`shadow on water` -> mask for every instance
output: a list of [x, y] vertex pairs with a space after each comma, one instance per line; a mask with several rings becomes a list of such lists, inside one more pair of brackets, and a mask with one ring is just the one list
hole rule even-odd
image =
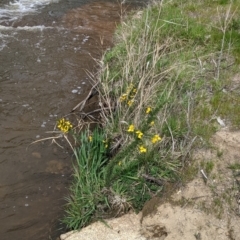
[[82, 2], [75, 0], [65, 0], [47, 5], [39, 12], [31, 13], [14, 20], [5, 19], [0, 26], [0, 140], [0, 240], [27, 239], [56, 239], [65, 228], [58, 221], [63, 215], [64, 198], [67, 194], [71, 175], [71, 152], [64, 142], [59, 141], [65, 148], [60, 148], [48, 141], [43, 141], [30, 145], [33, 141], [50, 136], [46, 131], [52, 131], [57, 120], [71, 110], [88, 92], [91, 86], [89, 77], [85, 71], [94, 72], [96, 67], [94, 59], [99, 59], [103, 51], [110, 46], [113, 32], [122, 10], [118, 3], [100, 2]]

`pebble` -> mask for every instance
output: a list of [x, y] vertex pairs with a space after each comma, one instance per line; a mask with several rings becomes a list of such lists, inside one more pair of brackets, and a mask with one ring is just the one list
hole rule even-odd
[[39, 159], [41, 158], [41, 154], [38, 152], [32, 152], [32, 156], [36, 158], [40, 158]]
[[46, 122], [44, 121], [41, 126], [42, 127], [46, 127], [45, 124], [46, 126]]

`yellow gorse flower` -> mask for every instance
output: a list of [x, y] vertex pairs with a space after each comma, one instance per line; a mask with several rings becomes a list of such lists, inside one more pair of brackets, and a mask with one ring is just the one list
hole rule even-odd
[[142, 139], [143, 133], [141, 131], [137, 130], [136, 133], [138, 138], [141, 139]]
[[152, 108], [151, 107], [147, 107], [146, 112], [146, 114], [149, 114], [152, 110]]
[[126, 100], [127, 98], [127, 94], [122, 94], [120, 98], [121, 103], [122, 102]]
[[159, 141], [161, 141], [161, 137], [157, 134], [158, 135], [154, 135], [151, 140], [152, 143], [154, 144]]
[[132, 106], [133, 102], [133, 100], [130, 100], [127, 102], [128, 106]]
[[133, 94], [136, 94], [137, 90], [135, 87], [132, 91]]
[[131, 105], [135, 102], [132, 100], [135, 96], [137, 91], [137, 89], [133, 87], [135, 86], [131, 83], [127, 88], [126, 93], [123, 93], [120, 97], [120, 102], [124, 102], [127, 101], [125, 102], [129, 105], [127, 106], [133, 106]]
[[108, 141], [107, 140], [103, 140], [104, 146], [106, 148], [108, 148]]
[[142, 153], [146, 153], [147, 152], [147, 148], [142, 145], [140, 146], [139, 147], [139, 152]]
[[93, 139], [91, 135], [89, 136], [88, 137], [89, 142], [92, 142]]
[[129, 94], [132, 90], [134, 86], [132, 83], [127, 87], [127, 93]]
[[134, 132], [135, 127], [133, 126], [135, 125], [131, 124], [128, 129], [127, 132]]
[[70, 121], [68, 121], [63, 118], [61, 119], [57, 122], [58, 126], [57, 124], [58, 129], [59, 129], [64, 133], [65, 133], [69, 132], [72, 128], [73, 127]]
[[150, 126], [154, 126], [155, 122], [153, 121], [151, 121], [150, 124]]

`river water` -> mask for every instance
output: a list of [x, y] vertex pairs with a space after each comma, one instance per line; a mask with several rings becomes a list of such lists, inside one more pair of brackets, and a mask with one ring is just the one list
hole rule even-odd
[[[96, 65], [94, 59], [99, 59], [102, 53], [111, 46], [112, 34], [121, 12], [127, 10], [118, 3], [102, 1], [98, 2], [79, 0], [22, 0], [14, 1], [3, 0], [0, 4], [0, 240], [30, 240], [55, 239], [65, 230], [59, 221], [63, 214], [64, 197], [67, 195], [69, 186], [72, 166], [70, 150], [66, 147], [62, 149], [55, 144], [51, 144], [51, 140], [30, 144], [34, 141], [53, 136], [46, 131], [52, 131], [57, 120], [70, 112], [73, 107], [85, 97], [91, 86], [88, 72], [94, 72]], [[62, 146], [67, 146], [61, 141]]]

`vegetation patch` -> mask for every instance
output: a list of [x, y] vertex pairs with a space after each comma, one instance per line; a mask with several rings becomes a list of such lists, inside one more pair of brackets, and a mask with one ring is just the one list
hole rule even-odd
[[[238, 128], [240, 120], [238, 109], [240, 101], [238, 89], [232, 85], [230, 80], [237, 70], [240, 55], [240, 23], [237, 15], [240, 4], [236, 1], [177, 1], [173, 0], [152, 4], [147, 8], [124, 19], [115, 36], [115, 47], [106, 52], [100, 64], [100, 71], [98, 75], [98, 83], [99, 103], [101, 108], [99, 125], [102, 130], [85, 130], [80, 135], [71, 130], [77, 143], [74, 149], [75, 158], [73, 182], [64, 220], [68, 228], [73, 229], [81, 228], [96, 218], [103, 218], [108, 214], [112, 216], [118, 216], [130, 209], [141, 210], [145, 202], [154, 196], [161, 196], [167, 183], [171, 183], [185, 179], [183, 170], [190, 174], [196, 170], [186, 171], [191, 163], [191, 150], [207, 143], [210, 137], [224, 124], [230, 125], [234, 128]], [[209, 174], [215, 166], [210, 161], [204, 166]], [[212, 21], [213, 11], [217, 17]], [[66, 137], [68, 131], [63, 131]], [[70, 128], [69, 122], [65, 127]]]
[[70, 229], [76, 229], [80, 226], [85, 226], [92, 218], [98, 208], [100, 208], [100, 204], [105, 203], [105, 199], [102, 192], [104, 185], [104, 167], [108, 161], [107, 154], [107, 150], [106, 146], [104, 142], [104, 136], [101, 130], [95, 129], [91, 135], [89, 135], [85, 132], [81, 133], [81, 135], [76, 139], [81, 146], [74, 150], [75, 159], [76, 159], [74, 166], [73, 183], [71, 189], [71, 195], [66, 199], [68, 203], [67, 209], [66, 211], [67, 215], [64, 221]]

